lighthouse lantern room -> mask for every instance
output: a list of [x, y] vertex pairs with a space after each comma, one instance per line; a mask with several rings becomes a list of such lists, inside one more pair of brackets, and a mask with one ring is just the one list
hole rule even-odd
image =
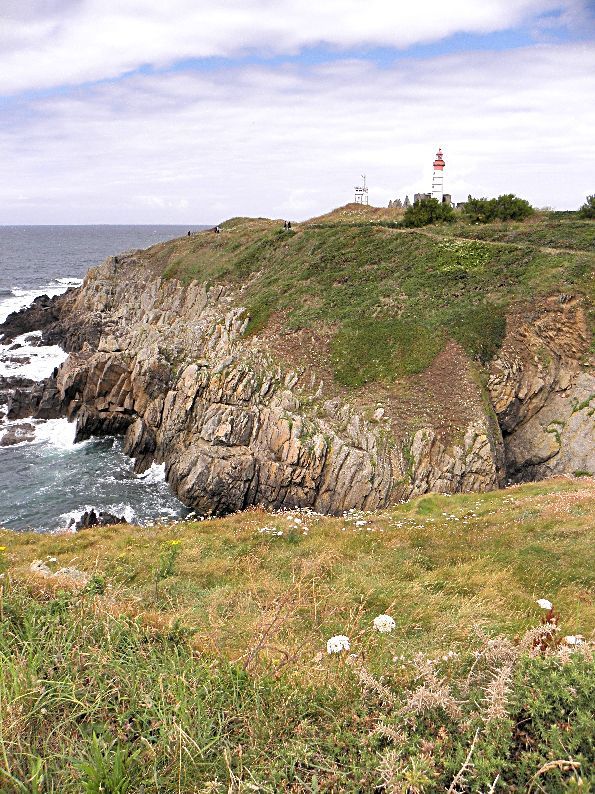
[[444, 196], [443, 185], [443, 170], [445, 166], [445, 162], [443, 158], [443, 154], [441, 148], [439, 148], [433, 163], [433, 172], [431, 196], [436, 199], [442, 204]]

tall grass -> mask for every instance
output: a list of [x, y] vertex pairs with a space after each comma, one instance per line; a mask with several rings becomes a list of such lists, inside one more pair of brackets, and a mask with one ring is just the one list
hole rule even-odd
[[534, 655], [536, 631], [520, 644], [478, 632], [464, 651], [434, 658], [426, 654], [394, 657], [380, 677], [369, 672], [366, 656], [391, 639], [377, 634], [354, 644], [352, 656], [318, 658], [312, 662], [327, 671], [323, 680], [315, 685], [268, 674], [255, 675], [221, 658], [197, 654], [187, 641], [144, 627], [140, 621], [110, 614], [95, 595], [31, 593], [19, 585], [2, 592], [0, 639], [0, 785], [3, 792], [114, 794], [161, 792], [294, 791], [408, 792], [469, 791], [566, 791], [595, 784], [590, 709], [595, 694], [592, 653], [587, 644], [574, 651], [561, 644]]
[[[594, 678], [591, 637], [595, 621], [592, 529], [593, 482], [583, 478], [528, 485], [494, 493], [447, 496], [429, 495], [387, 511], [328, 518], [304, 511], [270, 514], [255, 510], [221, 519], [159, 527], [99, 527], [68, 537], [0, 532], [2, 576], [0, 580], [0, 792], [153, 794], [159, 792], [392, 792], [585, 791], [595, 784], [591, 710]], [[83, 591], [67, 590], [68, 580], [31, 574], [30, 563], [44, 558], [52, 570], [75, 563], [93, 576]], [[557, 627], [541, 628], [537, 598], [550, 598], [556, 606]], [[337, 633], [350, 637], [350, 653], [327, 654], [326, 641]], [[383, 635], [374, 629], [374, 617], [391, 614], [395, 630]], [[586, 635], [577, 647], [563, 641], [564, 635]]]

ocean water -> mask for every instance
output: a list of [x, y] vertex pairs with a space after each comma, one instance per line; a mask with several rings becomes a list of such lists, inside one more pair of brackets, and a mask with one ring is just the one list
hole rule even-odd
[[[171, 492], [164, 479], [164, 467], [155, 465], [141, 476], [133, 474], [133, 460], [123, 454], [121, 440], [114, 438], [93, 439], [74, 445], [74, 425], [65, 419], [5, 421], [5, 407], [0, 405], [0, 437], [8, 429], [18, 429], [24, 439], [13, 445], [0, 448], [0, 526], [15, 530], [31, 529], [46, 532], [67, 528], [70, 522], [92, 507], [105, 510], [139, 523], [178, 517], [187, 511]], [[189, 229], [181, 226], [0, 226], [0, 323], [12, 312], [28, 305], [39, 295], [58, 295], [70, 287], [81, 285], [85, 272], [109, 256], [185, 235]], [[16, 340], [17, 346], [0, 344], [0, 375], [25, 377], [35, 380], [46, 378], [67, 356], [58, 346], [39, 346], [35, 344], [38, 333], [25, 335]], [[191, 227], [195, 232], [206, 227]]]

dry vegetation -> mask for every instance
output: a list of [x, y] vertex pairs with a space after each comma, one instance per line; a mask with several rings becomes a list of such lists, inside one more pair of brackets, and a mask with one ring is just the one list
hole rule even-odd
[[[595, 624], [592, 521], [595, 493], [593, 479], [554, 480], [493, 493], [450, 496], [429, 495], [384, 512], [331, 518], [300, 512], [270, 514], [256, 510], [215, 520], [182, 522], [167, 526], [98, 528], [71, 535], [0, 534], [2, 578], [0, 645], [0, 778], [3, 792], [312, 791], [562, 791], [591, 782], [593, 753], [589, 703], [593, 696], [591, 640]], [[67, 577], [41, 576], [29, 570], [35, 560], [44, 561], [51, 571], [71, 565], [91, 576], [83, 589]], [[326, 641], [335, 634], [349, 637], [350, 653], [327, 654]], [[373, 629], [373, 619], [382, 613], [394, 617], [395, 630], [384, 635]], [[550, 599], [556, 608], [544, 630], [538, 598]], [[584, 636], [576, 648], [562, 637]]]

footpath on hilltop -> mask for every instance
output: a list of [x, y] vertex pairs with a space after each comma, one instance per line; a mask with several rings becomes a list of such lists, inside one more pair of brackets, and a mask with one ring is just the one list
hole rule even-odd
[[235, 218], [221, 224], [221, 233], [204, 232], [110, 259], [88, 273], [82, 288], [11, 317], [0, 331], [9, 337], [42, 326], [45, 340], [61, 343], [72, 355], [42, 386], [9, 388], [9, 418], [65, 415], [77, 421], [77, 438], [120, 433], [139, 470], [164, 461], [167, 479], [179, 498], [201, 514], [224, 514], [259, 504], [265, 508], [304, 507], [335, 515], [349, 508], [375, 510], [432, 490], [447, 493], [492, 490], [512, 481], [535, 480], [555, 474], [588, 475], [595, 471], [592, 400], [595, 393], [592, 355], [594, 223], [543, 212], [525, 221], [474, 225], [461, 221], [417, 229], [401, 228], [399, 211], [349, 205], [286, 230], [279, 220]]

